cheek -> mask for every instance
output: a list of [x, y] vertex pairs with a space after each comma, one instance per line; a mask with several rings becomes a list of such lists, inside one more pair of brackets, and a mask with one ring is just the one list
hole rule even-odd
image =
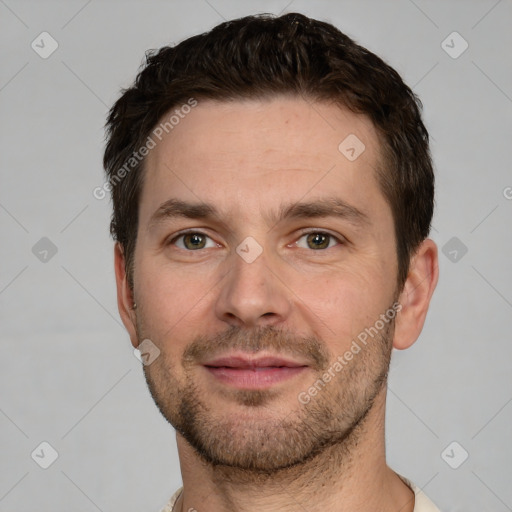
[[148, 258], [147, 262], [141, 261], [138, 268], [138, 277], [140, 284], [137, 295], [144, 306], [143, 312], [145, 328], [156, 338], [165, 339], [173, 338], [180, 339], [187, 339], [191, 336], [189, 332], [183, 338], [184, 330], [188, 327], [202, 324], [196, 319], [204, 308], [206, 302], [211, 301], [211, 293], [215, 290], [214, 281], [203, 273], [190, 273], [182, 269], [178, 270], [171, 268], [170, 265], [151, 263]]
[[386, 311], [391, 295], [389, 291], [389, 283], [383, 279], [383, 273], [355, 270], [351, 271], [347, 270], [341, 272], [331, 271], [325, 276], [317, 276], [313, 279], [302, 280], [292, 287], [297, 297], [296, 308], [303, 311], [303, 315], [309, 314], [310, 322], [314, 323], [322, 339], [330, 345], [330, 350], [335, 353], [342, 353], [355, 337], [367, 327], [373, 325], [381, 313]]

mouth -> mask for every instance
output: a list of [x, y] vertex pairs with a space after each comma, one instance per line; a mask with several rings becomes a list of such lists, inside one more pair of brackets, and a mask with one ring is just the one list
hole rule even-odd
[[253, 358], [247, 356], [237, 355], [219, 358], [203, 364], [207, 371], [218, 381], [238, 388], [247, 389], [263, 389], [284, 381], [289, 379], [305, 371], [309, 366], [303, 362], [272, 356]]

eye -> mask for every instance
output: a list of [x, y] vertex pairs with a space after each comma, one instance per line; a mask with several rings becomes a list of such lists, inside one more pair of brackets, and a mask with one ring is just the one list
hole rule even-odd
[[[312, 232], [306, 233], [299, 238], [295, 244], [299, 247], [309, 249], [317, 250], [328, 249], [342, 242], [336, 237], [328, 233], [319, 231]], [[305, 243], [301, 242], [303, 239]]]
[[207, 248], [215, 247], [218, 245], [209, 237], [201, 232], [187, 232], [177, 236], [168, 243], [173, 244], [182, 249], [192, 251]]

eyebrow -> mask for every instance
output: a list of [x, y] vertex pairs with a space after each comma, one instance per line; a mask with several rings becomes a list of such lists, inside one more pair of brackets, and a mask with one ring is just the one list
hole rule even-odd
[[[316, 200], [281, 205], [277, 213], [273, 212], [265, 218], [268, 223], [274, 225], [284, 220], [333, 217], [344, 219], [356, 226], [370, 225], [371, 222], [367, 214], [354, 206], [337, 197], [329, 197]], [[148, 229], [153, 228], [167, 220], [175, 218], [184, 218], [216, 221], [222, 223], [220, 212], [214, 205], [202, 202], [192, 203], [172, 198], [160, 205], [152, 215], [148, 223]]]

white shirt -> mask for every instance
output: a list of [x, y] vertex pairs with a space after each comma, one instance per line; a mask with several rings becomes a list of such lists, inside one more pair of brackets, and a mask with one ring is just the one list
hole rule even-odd
[[401, 475], [397, 474], [402, 480], [407, 485], [412, 489], [415, 495], [415, 504], [413, 512], [440, 512], [437, 506], [424, 494], [422, 490], [409, 480]]
[[[409, 480], [402, 476], [398, 475], [404, 482], [407, 485], [412, 489], [415, 495], [415, 504], [413, 512], [440, 512], [439, 510], [423, 492], [422, 490]], [[176, 501], [181, 493], [183, 488], [179, 488], [173, 495], [168, 503], [160, 512], [172, 512], [173, 507]]]

